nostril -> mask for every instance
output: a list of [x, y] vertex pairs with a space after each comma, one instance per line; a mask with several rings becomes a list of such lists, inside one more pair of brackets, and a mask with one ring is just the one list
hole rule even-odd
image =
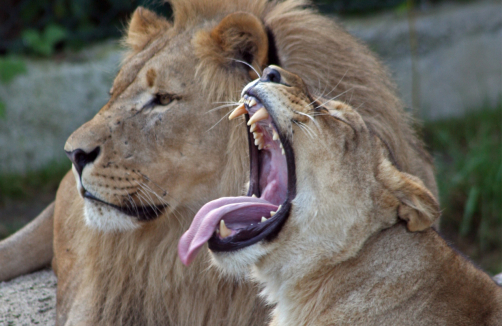
[[100, 147], [96, 147], [95, 149], [88, 153], [81, 149], [77, 149], [73, 151], [70, 152], [66, 151], [65, 152], [69, 159], [71, 160], [75, 167], [80, 176], [81, 175], [84, 168], [87, 164], [92, 163], [96, 159], [100, 152]]
[[271, 68], [266, 68], [263, 73], [263, 75], [262, 80], [266, 82], [280, 83], [281, 79], [281, 75], [278, 70]]

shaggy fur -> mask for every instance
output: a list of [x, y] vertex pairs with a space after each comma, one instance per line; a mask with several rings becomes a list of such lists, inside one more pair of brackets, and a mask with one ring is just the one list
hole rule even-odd
[[241, 250], [229, 252], [213, 252], [214, 261], [221, 270], [240, 275], [248, 273], [264, 286], [261, 294], [274, 306], [272, 326], [374, 325], [499, 325], [502, 320], [502, 289], [487, 275], [458, 254], [430, 227], [439, 216], [440, 212], [438, 203], [419, 178], [400, 171], [389, 161], [389, 151], [379, 138], [370, 132], [360, 115], [345, 103], [320, 99], [312, 101], [300, 78], [277, 67], [273, 68], [281, 73], [280, 83], [263, 81], [250, 83], [253, 94], [269, 112], [279, 133], [292, 145], [291, 158], [295, 161], [296, 193], [288, 219], [276, 238], [270, 241], [264, 240]]
[[[175, 18], [169, 22], [141, 8], [133, 15], [125, 42], [130, 48], [112, 88], [110, 100], [93, 119], [77, 130], [67, 141], [66, 150], [81, 149], [88, 152], [99, 146], [102, 150], [96, 160], [83, 170], [82, 181], [85, 188], [109, 203], [120, 205], [169, 204], [168, 208], [153, 222], [120, 223], [119, 215], [109, 224], [109, 207], [83, 200], [73, 177], [69, 174], [62, 182], [56, 200], [54, 216], [54, 267], [58, 276], [58, 324], [155, 325], [161, 324], [182, 325], [260, 325], [266, 320], [267, 312], [255, 297], [253, 286], [220, 280], [215, 271], [208, 269], [207, 256], [201, 255], [187, 272], [175, 257], [177, 239], [189, 224], [196, 210], [204, 203], [217, 197], [240, 194], [244, 187], [248, 163], [245, 130], [221, 120], [228, 111], [223, 105], [236, 100], [240, 90], [253, 76], [251, 69], [236, 60], [247, 61], [257, 69], [264, 68], [270, 56], [276, 56], [284, 67], [305, 77], [309, 86], [326, 97], [336, 96], [356, 106], [370, 128], [385, 141], [402, 169], [420, 177], [435, 195], [436, 189], [431, 161], [413, 131], [384, 69], [369, 51], [331, 20], [316, 13], [306, 1], [224, 0], [171, 0]], [[159, 94], [173, 99], [171, 104], [145, 108], [146, 103]], [[7, 265], [12, 269], [4, 275], [17, 275], [21, 261]], [[40, 238], [38, 242], [51, 242], [53, 238]], [[270, 42], [278, 52], [271, 54]]]

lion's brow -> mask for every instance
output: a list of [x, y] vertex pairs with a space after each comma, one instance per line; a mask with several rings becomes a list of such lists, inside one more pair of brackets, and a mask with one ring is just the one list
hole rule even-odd
[[[117, 83], [113, 85], [113, 89], [112, 96], [110, 100], [110, 104], [133, 83], [137, 76], [139, 72], [147, 63], [151, 59], [159, 52], [168, 45], [170, 39], [168, 34], [153, 41], [149, 47], [148, 45], [145, 49], [129, 58], [126, 62], [124, 62], [119, 72], [118, 76], [122, 77]], [[127, 71], [127, 74], [123, 73]]]

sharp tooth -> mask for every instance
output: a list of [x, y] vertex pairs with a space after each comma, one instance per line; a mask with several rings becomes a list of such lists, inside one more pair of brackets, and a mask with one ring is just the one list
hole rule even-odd
[[271, 217], [275, 215], [276, 213], [276, 211], [270, 211], [270, 215]]
[[282, 149], [282, 155], [285, 155], [285, 151], [286, 150]]
[[277, 212], [280, 211], [281, 207], [282, 209], [282, 204], [281, 206], [280, 204], [277, 210]]
[[255, 143], [254, 141], [255, 146], [259, 146], [257, 145], [261, 144], [260, 139], [255, 139]]
[[240, 97], [242, 98], [237, 102], [240, 103], [244, 103], [244, 98]]
[[265, 119], [269, 118], [269, 114], [267, 110], [266, 109], [262, 107], [249, 119], [248, 124], [249, 125], [262, 120]]
[[263, 149], [263, 143], [261, 143], [258, 145], [258, 149], [261, 150]]
[[283, 149], [283, 146], [281, 142], [280, 144], [280, 148]]
[[240, 104], [229, 116], [228, 119], [231, 120], [246, 113], [247, 113], [247, 109], [246, 111], [244, 104]]
[[247, 104], [251, 107], [257, 104], [256, 100], [253, 98], [249, 101], [249, 104]]
[[220, 223], [220, 227], [219, 229], [221, 237], [224, 238], [228, 237], [231, 233], [231, 230], [228, 229], [225, 224], [224, 220], [221, 220]]
[[257, 139], [261, 139], [263, 136], [263, 134], [258, 132], [253, 132], [253, 136], [255, 140]]
[[254, 132], [255, 131], [257, 127], [256, 123], [253, 123], [252, 125], [251, 123], [250, 132]]
[[274, 130], [273, 131], [273, 140], [276, 141], [274, 140], [279, 140], [279, 136], [277, 132]]
[[268, 219], [263, 216], [261, 219], [261, 223], [268, 221], [266, 220]]
[[273, 128], [272, 124], [270, 122], [268, 126], [270, 127], [268, 128]]
[[252, 194], [253, 199], [254, 198], [258, 198], [257, 197], [255, 194]]

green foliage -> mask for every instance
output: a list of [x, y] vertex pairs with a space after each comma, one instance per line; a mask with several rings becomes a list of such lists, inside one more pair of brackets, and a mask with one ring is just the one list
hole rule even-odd
[[26, 66], [24, 62], [20, 60], [5, 57], [5, 58], [0, 57], [0, 81], [4, 83], [8, 83], [12, 80], [18, 75], [26, 72]]
[[0, 120], [5, 120], [6, 118], [6, 107], [5, 103], [3, 103], [0, 99]]
[[0, 205], [3, 205], [8, 199], [28, 199], [40, 193], [47, 192], [54, 192], [57, 188], [62, 178], [71, 169], [71, 163], [67, 160], [60, 162], [53, 162], [47, 165], [42, 169], [25, 173], [6, 173], [0, 174]]
[[58, 25], [54, 24], [49, 24], [42, 33], [34, 29], [28, 29], [22, 32], [22, 38], [27, 47], [29, 51], [42, 56], [49, 56], [53, 54], [55, 49], [56, 44], [63, 41], [67, 37], [68, 33], [66, 29]]
[[502, 108], [502, 101], [494, 108], [485, 107], [483, 110], [471, 113], [464, 117], [428, 123], [424, 126], [424, 132], [426, 143], [430, 145], [436, 163], [438, 185], [443, 209], [442, 222], [442, 227], [456, 230], [461, 237], [471, 239], [476, 245], [478, 254], [502, 247]]

